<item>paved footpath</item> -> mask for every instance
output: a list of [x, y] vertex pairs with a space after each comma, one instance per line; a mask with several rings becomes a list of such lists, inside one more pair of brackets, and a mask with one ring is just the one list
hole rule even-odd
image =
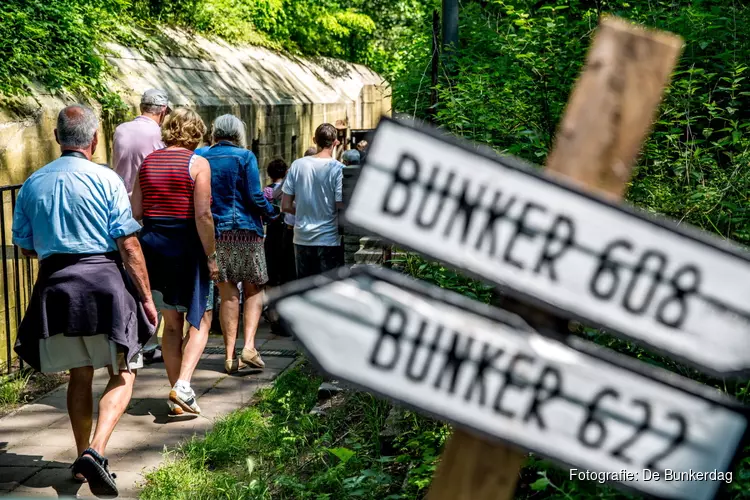
[[[203, 413], [191, 419], [168, 418], [166, 401], [169, 385], [163, 363], [155, 363], [139, 370], [131, 403], [116, 428], [107, 448], [107, 454], [120, 491], [120, 499], [135, 499], [144, 480], [143, 473], [161, 463], [164, 458], [164, 448], [172, 450], [181, 442], [195, 435], [202, 435], [211, 428], [215, 419], [248, 404], [256, 390], [267, 385], [294, 361], [295, 341], [271, 335], [262, 321], [256, 344], [266, 363], [266, 369], [261, 373], [242, 372], [228, 376], [223, 371], [224, 353], [221, 337], [212, 335], [191, 382]], [[0, 419], [0, 496], [23, 497], [94, 498], [86, 485], [79, 485], [72, 480], [70, 466], [76, 457], [75, 444], [66, 411], [66, 387], [62, 386], [36, 402]], [[94, 378], [95, 414], [98, 399], [108, 380], [106, 369], [98, 370]]]

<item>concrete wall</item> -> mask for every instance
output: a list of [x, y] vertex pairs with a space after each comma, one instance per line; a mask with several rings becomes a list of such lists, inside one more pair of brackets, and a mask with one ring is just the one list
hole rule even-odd
[[[216, 116], [231, 112], [241, 117], [248, 125], [247, 146], [256, 152], [261, 168], [261, 181], [266, 184], [265, 166], [269, 160], [280, 156], [290, 163], [311, 146], [315, 128], [321, 123], [347, 120], [351, 129], [373, 129], [381, 116], [391, 112], [390, 87], [380, 76], [365, 67], [325, 58], [305, 59], [278, 54], [258, 47], [237, 47], [174, 31], [164, 31], [147, 51], [140, 51], [110, 44], [108, 60], [115, 73], [109, 88], [118, 93], [129, 109], [115, 118], [106, 120], [100, 132], [100, 146], [94, 160], [106, 164], [111, 153], [111, 138], [117, 123], [136, 116], [141, 93], [150, 88], [162, 88], [168, 91], [175, 106], [190, 106], [199, 112], [208, 125]], [[33, 97], [9, 107], [0, 107], [0, 186], [22, 183], [32, 172], [60, 155], [53, 133], [57, 114], [64, 106], [78, 101], [73, 97], [58, 97], [39, 89]], [[10, 227], [12, 218], [11, 195], [7, 192], [0, 201], [5, 214], [0, 229], [5, 231], [8, 271], [1, 276], [8, 285], [8, 300], [11, 313], [11, 333], [15, 334], [15, 295]], [[4, 287], [0, 281], [0, 367], [6, 359]], [[21, 283], [21, 301], [25, 309], [25, 283]]]

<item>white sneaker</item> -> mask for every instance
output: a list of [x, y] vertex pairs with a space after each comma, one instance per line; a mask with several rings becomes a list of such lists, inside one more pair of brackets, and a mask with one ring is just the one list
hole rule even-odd
[[168, 416], [172, 417], [176, 416], [180, 416], [184, 414], [184, 412], [182, 408], [168, 399], [167, 402], [169, 410]]
[[189, 387], [185, 390], [175, 385], [170, 392], [169, 396], [169, 400], [179, 406], [183, 410], [190, 413], [197, 414], [201, 413], [200, 407], [197, 403], [194, 391]]

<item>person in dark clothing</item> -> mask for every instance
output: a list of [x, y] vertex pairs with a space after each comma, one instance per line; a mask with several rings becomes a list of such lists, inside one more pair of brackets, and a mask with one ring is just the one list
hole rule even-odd
[[[283, 251], [283, 233], [286, 226], [282, 216], [267, 222], [266, 229], [266, 236], [264, 244], [269, 279], [268, 286], [278, 286], [284, 283], [284, 276], [283, 267], [290, 264], [294, 267], [294, 261], [285, 262]], [[264, 188], [264, 195], [275, 208], [280, 213], [281, 194], [280, 189], [288, 168], [287, 164], [281, 159], [274, 159], [267, 166], [267, 173], [272, 182]]]

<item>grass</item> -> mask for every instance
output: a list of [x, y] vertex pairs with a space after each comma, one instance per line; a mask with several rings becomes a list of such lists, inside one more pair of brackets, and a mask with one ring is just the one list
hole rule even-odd
[[396, 439], [385, 449], [380, 435], [392, 406], [365, 393], [348, 392], [335, 396], [325, 414], [321, 416], [309, 414], [315, 405], [320, 378], [305, 364], [281, 375], [272, 388], [261, 390], [254, 405], [228, 415], [203, 439], [197, 439], [182, 446], [167, 464], [149, 474], [141, 499], [183, 498], [272, 499], [332, 499], [341, 498], [384, 499], [419, 498], [424, 494], [434, 471], [436, 458], [448, 434], [448, 427], [410, 412], [398, 412]]
[[0, 416], [9, 413], [20, 406], [29, 402], [43, 395], [66, 382], [66, 376], [61, 374], [49, 374], [35, 373], [29, 370], [23, 370], [8, 376], [0, 377]]

